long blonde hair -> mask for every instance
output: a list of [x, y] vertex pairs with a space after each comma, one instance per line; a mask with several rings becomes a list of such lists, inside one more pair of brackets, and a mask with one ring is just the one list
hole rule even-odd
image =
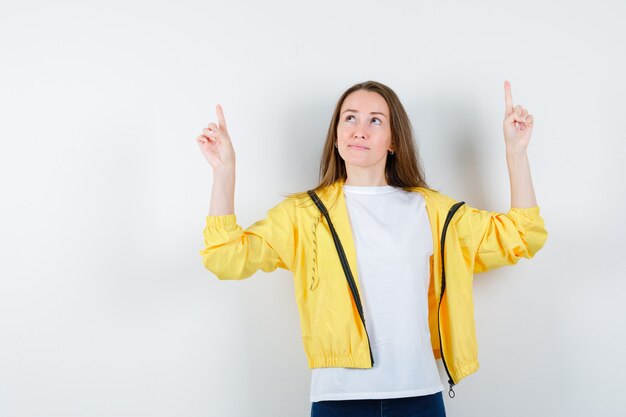
[[[387, 152], [387, 160], [385, 166], [385, 175], [387, 183], [392, 186], [401, 188], [420, 187], [429, 188], [427, 184], [415, 141], [411, 124], [406, 112], [395, 92], [384, 84], [374, 81], [368, 81], [354, 84], [342, 94], [337, 103], [328, 129], [320, 165], [318, 185], [311, 190], [316, 192], [341, 180], [345, 181], [347, 177], [345, 162], [334, 145], [337, 138], [337, 129], [342, 105], [347, 96], [353, 92], [360, 90], [364, 90], [377, 93], [383, 97], [387, 103], [390, 111], [391, 131], [391, 141], [394, 146], [394, 156]], [[287, 196], [296, 198], [306, 196], [306, 192], [298, 192]]]

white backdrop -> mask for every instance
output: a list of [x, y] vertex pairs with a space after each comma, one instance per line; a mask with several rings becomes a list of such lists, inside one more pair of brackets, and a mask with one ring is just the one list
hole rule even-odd
[[626, 172], [624, 18], [626, 7], [621, 1], [571, 2], [430, 1], [244, 2], [65, 1], [37, 2], [3, 0], [0, 7], [0, 202], [0, 415], [9, 417], [44, 416], [309, 416], [310, 372], [303, 349], [291, 273], [281, 270], [236, 282], [219, 281], [201, 265], [202, 231], [210, 200], [212, 173], [194, 141], [202, 128], [215, 119], [215, 104], [222, 103], [237, 155], [236, 215], [244, 228], [260, 218], [287, 193], [315, 186], [322, 143], [339, 94], [354, 83], [371, 79], [390, 85], [404, 102], [414, 126], [429, 185], [470, 205], [489, 210], [508, 211], [510, 194], [502, 127], [505, 79], [511, 80], [514, 103], [526, 106], [536, 119], [528, 152], [537, 199], [550, 236], [534, 259], [475, 276], [475, 301], [481, 369], [457, 385], [455, 399], [444, 398], [448, 416], [623, 416], [626, 412], [621, 396], [626, 353], [624, 224]]

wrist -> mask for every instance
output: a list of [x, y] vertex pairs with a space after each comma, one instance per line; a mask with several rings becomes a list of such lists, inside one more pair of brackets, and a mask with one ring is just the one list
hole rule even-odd
[[213, 174], [215, 178], [219, 178], [223, 179], [234, 178], [235, 176], [236, 169], [234, 163], [233, 165], [216, 168], [213, 170]]
[[526, 148], [516, 149], [507, 147], [506, 150], [506, 155], [507, 159], [522, 159], [527, 157], [527, 150]]

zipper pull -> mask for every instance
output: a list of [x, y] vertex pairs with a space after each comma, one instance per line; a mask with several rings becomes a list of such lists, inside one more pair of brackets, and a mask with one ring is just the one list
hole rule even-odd
[[455, 393], [453, 389], [454, 384], [451, 379], [447, 382], [449, 382], [449, 396], [450, 398], [454, 398], [455, 397]]

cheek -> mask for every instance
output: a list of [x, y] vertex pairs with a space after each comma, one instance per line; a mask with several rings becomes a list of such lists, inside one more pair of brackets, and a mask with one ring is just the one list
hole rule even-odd
[[391, 132], [387, 129], [379, 129], [381, 130], [377, 130], [374, 134], [376, 135], [377, 143], [378, 143], [382, 146], [386, 146], [391, 143]]
[[391, 133], [389, 129], [388, 128], [384, 135], [386, 142], [386, 146], [390, 145], [392, 142], [392, 137]]

